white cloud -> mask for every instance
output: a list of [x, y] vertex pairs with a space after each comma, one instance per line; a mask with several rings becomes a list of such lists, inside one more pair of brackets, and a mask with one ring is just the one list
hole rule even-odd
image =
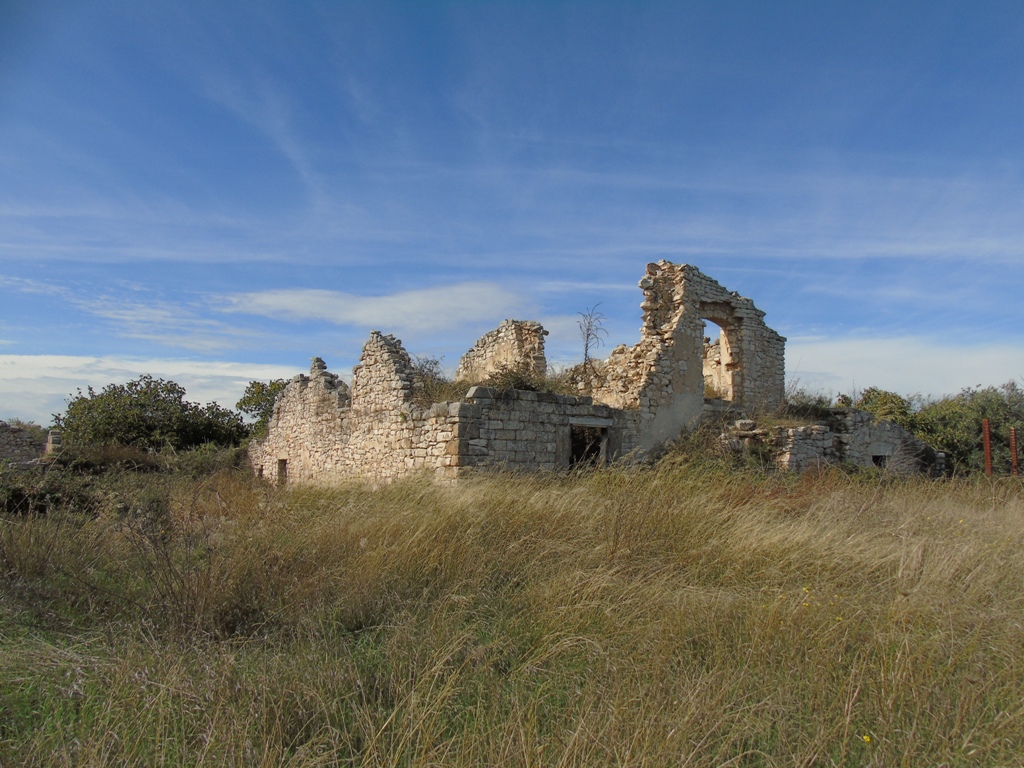
[[285, 289], [226, 295], [223, 311], [253, 314], [289, 320], [321, 320], [340, 325], [366, 326], [400, 333], [449, 331], [471, 324], [499, 319], [524, 309], [525, 302], [517, 293], [491, 282], [467, 282], [453, 285], [407, 291], [381, 296], [362, 296], [323, 289]]
[[283, 366], [240, 362], [161, 359], [139, 359], [108, 356], [0, 355], [0, 418], [17, 417], [29, 419], [45, 424], [50, 422], [51, 414], [65, 410], [68, 395], [91, 386], [98, 389], [110, 383], [121, 383], [145, 374], [175, 381], [186, 388], [188, 399], [200, 403], [215, 401], [226, 407], [233, 407], [250, 381], [289, 378], [302, 371]]
[[1012, 380], [1024, 380], [1024, 348], [992, 344], [953, 345], [922, 337], [905, 336], [849, 339], [791, 338], [786, 345], [787, 379], [809, 389], [837, 393], [848, 393], [872, 386], [907, 394], [917, 393], [937, 397], [958, 392], [965, 387], [996, 385]]

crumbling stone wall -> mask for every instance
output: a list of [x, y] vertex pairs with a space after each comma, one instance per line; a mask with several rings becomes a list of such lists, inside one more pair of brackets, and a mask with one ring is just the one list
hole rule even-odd
[[931, 470], [939, 459], [931, 447], [894, 422], [876, 419], [873, 414], [853, 409], [838, 408], [831, 410], [831, 416], [819, 424], [796, 427], [778, 427], [759, 429], [753, 420], [739, 420], [722, 435], [723, 442], [735, 451], [759, 446], [768, 449], [776, 466], [781, 470], [799, 472], [842, 463], [867, 468], [875, 467], [899, 474], [910, 474]]
[[351, 390], [316, 357], [309, 376], [299, 375], [288, 384], [276, 402], [265, 439], [250, 446], [250, 461], [258, 475], [281, 482], [330, 482], [354, 476], [387, 481], [414, 471], [428, 471], [443, 479], [455, 479], [471, 469], [498, 467], [519, 470], [552, 470], [572, 466], [574, 429], [592, 430], [600, 441], [600, 462], [611, 461], [636, 448], [639, 429], [636, 415], [593, 403], [591, 398], [516, 391], [500, 393], [485, 387], [472, 387], [464, 401], [420, 405], [413, 400], [414, 373], [410, 358], [398, 340], [374, 331], [364, 348], [360, 363], [354, 370]]
[[454, 437], [457, 414], [449, 414], [449, 403], [442, 408], [417, 406], [412, 402], [413, 368], [409, 357], [398, 339], [374, 331], [365, 345], [359, 365], [354, 370], [351, 390], [316, 357], [309, 376], [296, 376], [278, 397], [268, 428], [268, 437], [250, 447], [250, 461], [259, 475], [279, 481], [328, 481], [358, 475], [385, 481], [419, 469], [443, 471], [454, 464], [448, 451], [448, 442]]
[[539, 323], [507, 319], [496, 329], [484, 335], [461, 359], [455, 375], [456, 380], [473, 382], [484, 381], [489, 376], [505, 368], [516, 369], [540, 378], [546, 376], [546, 360], [544, 348], [544, 337], [549, 334]]
[[645, 425], [640, 447], [651, 449], [697, 423], [703, 411], [705, 395], [705, 319], [722, 328], [714, 376], [716, 389], [736, 407], [750, 411], [773, 410], [781, 406], [784, 394], [784, 338], [763, 323], [764, 312], [756, 308], [752, 301], [726, 289], [694, 267], [661, 261], [649, 264], [638, 286], [644, 291], [642, 337], [632, 348], [622, 345], [614, 349], [606, 361], [592, 365], [580, 386], [597, 401], [625, 409], [638, 409]]
[[44, 451], [44, 444], [36, 440], [23, 428], [11, 425], [4, 421], [0, 421], [0, 461], [27, 462], [40, 458]]

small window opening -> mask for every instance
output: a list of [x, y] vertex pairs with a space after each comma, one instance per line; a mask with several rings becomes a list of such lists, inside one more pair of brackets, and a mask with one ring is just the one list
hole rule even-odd
[[258, 468], [257, 472], [257, 476], [261, 481], [264, 477], [264, 468], [261, 464]]
[[593, 467], [603, 465], [606, 451], [607, 428], [571, 425], [571, 440], [572, 448], [571, 467]]
[[280, 486], [286, 484], [287, 480], [287, 465], [288, 463], [286, 459], [279, 459], [277, 463], [277, 482]]
[[889, 462], [890, 457], [887, 455], [873, 455], [872, 458], [873, 465], [878, 468], [882, 469], [886, 468]]

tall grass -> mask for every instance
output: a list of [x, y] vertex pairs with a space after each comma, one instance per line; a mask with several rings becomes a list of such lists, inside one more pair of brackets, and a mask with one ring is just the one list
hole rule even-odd
[[1024, 758], [1024, 550], [1024, 499], [1019, 482], [894, 480], [827, 473], [797, 477], [731, 473], [706, 465], [610, 471], [575, 477], [503, 475], [441, 488], [419, 478], [378, 490], [362, 487], [271, 489], [230, 471], [201, 480], [149, 478], [96, 514], [54, 509], [46, 516], [9, 517], [0, 522], [0, 764], [55, 765], [795, 765], [1018, 765]]

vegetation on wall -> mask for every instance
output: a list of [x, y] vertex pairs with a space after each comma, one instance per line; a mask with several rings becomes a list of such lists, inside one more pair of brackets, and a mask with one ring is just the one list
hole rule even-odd
[[45, 443], [48, 435], [48, 430], [44, 427], [32, 421], [14, 417], [3, 419], [9, 426], [24, 430], [28, 437], [38, 443]]

